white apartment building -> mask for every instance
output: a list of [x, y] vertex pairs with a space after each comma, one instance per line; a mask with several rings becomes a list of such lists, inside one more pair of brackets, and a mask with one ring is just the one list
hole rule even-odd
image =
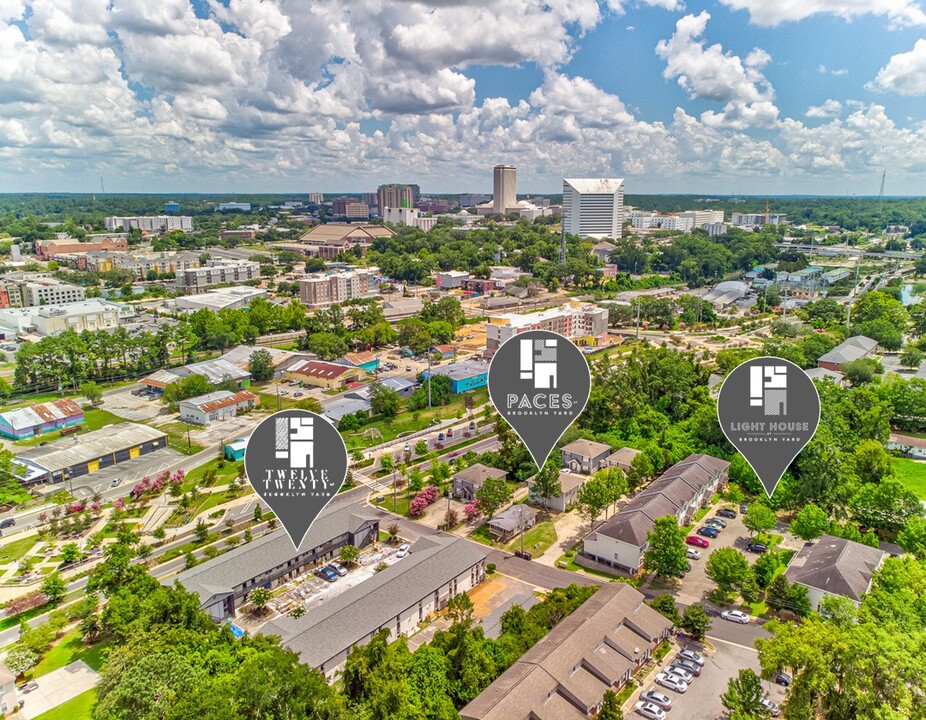
[[563, 179], [563, 203], [562, 210], [563, 226], [566, 232], [584, 238], [621, 238], [624, 215], [623, 205], [624, 179], [586, 178], [588, 179]]
[[223, 284], [235, 284], [260, 278], [260, 263], [249, 261], [235, 261], [220, 259], [222, 260], [209, 260], [206, 266], [184, 270], [176, 272], [176, 284], [179, 289], [184, 289], [196, 293], [204, 291], [208, 287]]
[[639, 230], [652, 229], [658, 229], [688, 232], [697, 227], [704, 227], [717, 223], [723, 223], [724, 213], [720, 210], [699, 210], [687, 211], [671, 214], [662, 214], [651, 211], [632, 210], [630, 214], [630, 219], [632, 227]]
[[503, 342], [514, 336], [532, 330], [548, 330], [573, 340], [584, 338], [596, 343], [601, 342], [607, 334], [608, 320], [608, 313], [607, 309], [584, 303], [571, 302], [562, 306], [535, 313], [524, 314], [508, 313], [489, 317], [486, 326], [486, 353], [491, 356]]
[[370, 297], [376, 293], [376, 289], [374, 281], [374, 273], [372, 269], [363, 269], [329, 274], [319, 273], [310, 275], [299, 280], [301, 302], [309, 309], [326, 306], [352, 299]]
[[381, 212], [383, 219], [396, 225], [401, 224], [411, 227], [416, 227], [426, 232], [433, 228], [437, 222], [437, 218], [423, 216], [419, 209], [408, 207], [385, 207]]
[[85, 288], [62, 281], [56, 278], [49, 277], [19, 284], [22, 300], [22, 306], [26, 307], [78, 302], [84, 300], [86, 296]]
[[132, 229], [138, 229], [142, 231], [151, 233], [165, 231], [181, 230], [185, 232], [193, 230], [193, 221], [191, 216], [176, 216], [162, 215], [160, 216], [142, 216], [124, 217], [114, 216], [105, 218], [105, 226], [108, 231], [114, 231], [121, 228], [125, 231]]
[[731, 214], [731, 225], [738, 227], [758, 227], [768, 225], [781, 225], [787, 223], [787, 215], [779, 213], [739, 213], [735, 212]]

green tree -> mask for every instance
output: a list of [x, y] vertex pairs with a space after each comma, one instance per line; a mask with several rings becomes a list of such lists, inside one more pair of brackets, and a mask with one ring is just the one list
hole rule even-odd
[[767, 506], [761, 503], [753, 503], [749, 507], [743, 519], [744, 525], [752, 534], [770, 531], [776, 528], [777, 518], [774, 512]]
[[799, 509], [789, 527], [790, 532], [806, 541], [812, 541], [818, 538], [826, 532], [831, 522], [826, 512], [811, 502]]
[[88, 381], [80, 384], [80, 393], [89, 400], [94, 407], [98, 406], [102, 402], [103, 394], [102, 387], [97, 383], [93, 381]]
[[841, 367], [842, 373], [851, 383], [855, 387], [871, 382], [878, 373], [880, 366], [878, 362], [870, 358], [862, 358], [844, 363]]
[[75, 562], [81, 558], [82, 554], [77, 544], [72, 542], [73, 543], [67, 543], [61, 547], [60, 554], [62, 564], [70, 564]]
[[530, 492], [532, 498], [541, 503], [544, 507], [548, 507], [548, 503], [551, 498], [559, 496], [562, 492], [562, 488], [559, 478], [560, 472], [560, 468], [556, 457], [547, 459], [543, 466], [533, 479], [531, 483]]
[[67, 584], [58, 572], [47, 574], [42, 583], [41, 588], [42, 593], [46, 596], [48, 603], [54, 606], [58, 605], [64, 598], [67, 593]]
[[784, 574], [778, 574], [767, 587], [766, 598], [767, 603], [772, 609], [777, 610], [789, 609], [790, 603], [790, 589], [791, 587]]
[[710, 628], [712, 623], [711, 619], [702, 605], [698, 604], [692, 604], [687, 607], [684, 612], [679, 627], [692, 638], [696, 640], [701, 640]]
[[357, 563], [361, 551], [355, 546], [351, 544], [346, 544], [340, 548], [339, 555], [341, 562], [350, 567]]
[[767, 718], [771, 715], [762, 703], [764, 692], [760, 678], [753, 670], [745, 668], [739, 670], [738, 676], [729, 679], [727, 691], [721, 695], [721, 701], [724, 707], [731, 713], [735, 712], [744, 713], [749, 716], [757, 718]]
[[597, 720], [622, 720], [624, 716], [621, 709], [617, 694], [612, 690], [608, 689], [604, 694], [600, 710], [597, 716]]
[[772, 580], [778, 570], [781, 563], [778, 554], [774, 552], [771, 552], [760, 555], [752, 566], [753, 575], [757, 584], [761, 588], [766, 588]]
[[629, 490], [633, 491], [641, 486], [652, 477], [655, 471], [652, 463], [649, 457], [644, 453], [640, 453], [633, 458], [630, 463], [626, 478]]
[[836, 595], [826, 594], [820, 599], [819, 606], [819, 611], [820, 615], [829, 621], [841, 627], [845, 628], [849, 627], [857, 621], [857, 609], [853, 601], [847, 597]]
[[685, 533], [679, 526], [674, 515], [655, 519], [653, 530], [648, 532], [648, 541], [649, 545], [644, 557], [644, 562], [647, 568], [653, 571], [660, 577], [678, 577], [687, 569], [688, 564], [685, 543]]
[[472, 601], [464, 591], [452, 597], [448, 602], [447, 608], [448, 616], [454, 625], [461, 625], [468, 628], [471, 624], [473, 619], [474, 607]]
[[250, 592], [247, 597], [248, 603], [252, 605], [261, 613], [269, 603], [272, 598], [272, 594], [270, 590], [264, 587], [257, 587]]
[[917, 496], [900, 482], [892, 478], [888, 478], [878, 483], [865, 483], [852, 498], [850, 504], [856, 520], [866, 526], [896, 532], [902, 530], [911, 518], [922, 516], [923, 508]]
[[579, 489], [576, 496], [580, 514], [589, 520], [591, 533], [594, 528], [596, 520], [601, 514], [612, 502], [612, 494], [606, 477], [595, 475], [587, 480]]
[[705, 572], [716, 584], [721, 593], [727, 594], [751, 577], [751, 568], [745, 556], [737, 549], [729, 547], [712, 550], [705, 567]]
[[197, 522], [194, 528], [194, 533], [199, 543], [203, 543], [207, 541], [209, 534], [209, 527], [201, 517]]
[[397, 415], [401, 404], [401, 397], [397, 391], [392, 388], [388, 387], [375, 380], [370, 386], [370, 399], [371, 409], [374, 415], [380, 415], [386, 418], [392, 418]]
[[900, 354], [900, 364], [904, 367], [912, 369], [917, 369], [923, 363], [924, 355], [922, 351], [915, 347], [908, 347]]
[[476, 493], [476, 497], [479, 501], [480, 507], [488, 519], [491, 519], [495, 512], [500, 508], [510, 503], [512, 496], [512, 492], [507, 482], [501, 478], [487, 478], [480, 489]]
[[4, 663], [14, 676], [18, 677], [34, 667], [37, 663], [39, 659], [39, 655], [33, 651], [27, 648], [14, 646], [7, 654], [4, 659]]
[[878, 440], [870, 439], [859, 442], [855, 449], [853, 454], [855, 473], [861, 481], [867, 483], [880, 481], [882, 478], [893, 474], [893, 460], [885, 450], [883, 444]]
[[336, 360], [344, 356], [349, 350], [347, 342], [344, 338], [332, 332], [318, 332], [312, 334], [307, 337], [306, 344], [308, 350], [314, 353], [322, 360], [331, 361]]
[[274, 375], [274, 368], [272, 356], [268, 350], [261, 349], [253, 352], [250, 356], [248, 363], [248, 370], [251, 374], [253, 380], [259, 382], [263, 382], [271, 380]]
[[673, 596], [667, 593], [663, 593], [653, 598], [650, 604], [654, 609], [669, 619], [677, 626], [680, 624], [681, 620], [677, 605]]
[[906, 525], [897, 536], [897, 542], [908, 552], [914, 555], [921, 560], [926, 559], [926, 518], [918, 516], [908, 519]]
[[416, 442], [414, 446], [414, 451], [417, 456], [421, 456], [427, 454], [428, 450], [428, 445], [425, 440], [421, 439]]

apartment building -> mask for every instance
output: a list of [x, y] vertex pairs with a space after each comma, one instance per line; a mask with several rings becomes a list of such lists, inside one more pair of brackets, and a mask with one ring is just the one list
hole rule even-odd
[[377, 190], [377, 205], [379, 213], [382, 214], [385, 208], [411, 208], [415, 207], [415, 192], [413, 187], [409, 185], [397, 184], [388, 184], [380, 186]]
[[489, 317], [486, 327], [486, 350], [489, 355], [493, 354], [501, 344], [515, 335], [532, 330], [548, 330], [564, 336], [579, 344], [593, 345], [602, 343], [606, 339], [608, 323], [608, 313], [607, 309], [583, 303], [571, 302], [561, 306], [536, 313], [524, 314], [508, 313]]
[[161, 215], [157, 216], [113, 216], [105, 218], [104, 225], [108, 231], [114, 231], [120, 228], [124, 231], [136, 229], [146, 233], [158, 233], [164, 231], [180, 230], [186, 232], [193, 230], [193, 221], [191, 216], [185, 216]]
[[56, 335], [67, 330], [73, 330], [78, 333], [84, 330], [108, 330], [117, 328], [121, 321], [136, 315], [133, 306], [108, 302], [100, 299], [87, 299], [82, 301], [21, 308], [9, 308], [0, 310], [0, 328], [9, 328], [13, 334], [32, 334], [42, 336]]
[[737, 227], [760, 227], [768, 225], [782, 225], [787, 223], [787, 215], [780, 213], [741, 213], [733, 212], [731, 216], [730, 224]]
[[352, 299], [369, 297], [375, 294], [376, 290], [373, 271], [364, 269], [327, 274], [321, 273], [313, 274], [299, 280], [301, 301], [309, 309], [322, 307]]
[[199, 254], [185, 251], [139, 252], [112, 253], [103, 251], [69, 256], [76, 264], [79, 269], [93, 270], [101, 272], [117, 269], [132, 271], [138, 280], [144, 280], [151, 271], [163, 275], [200, 267]]
[[19, 287], [21, 294], [23, 307], [28, 307], [84, 301], [86, 294], [85, 288], [65, 282], [53, 277], [39, 279], [34, 281], [21, 283]]
[[179, 271], [176, 275], [176, 284], [178, 289], [185, 290], [193, 294], [204, 292], [207, 287], [223, 284], [238, 284], [246, 281], [260, 278], [260, 263], [249, 261], [233, 261], [225, 259], [208, 260], [206, 266]]

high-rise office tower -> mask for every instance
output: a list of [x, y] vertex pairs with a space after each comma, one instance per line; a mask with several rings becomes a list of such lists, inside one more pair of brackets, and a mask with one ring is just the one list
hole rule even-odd
[[503, 214], [506, 213], [508, 208], [512, 208], [516, 206], [517, 202], [516, 185], [517, 187], [517, 174], [515, 166], [503, 165], [498, 165], [494, 167], [493, 179], [494, 179], [493, 192], [494, 212]]
[[621, 237], [623, 220], [623, 179], [594, 178], [596, 179], [563, 179], [563, 192], [562, 219], [565, 232], [585, 238]]
[[379, 187], [377, 191], [377, 197], [378, 211], [381, 216], [384, 213], [386, 208], [411, 208], [415, 207], [413, 186], [397, 184], [386, 184]]

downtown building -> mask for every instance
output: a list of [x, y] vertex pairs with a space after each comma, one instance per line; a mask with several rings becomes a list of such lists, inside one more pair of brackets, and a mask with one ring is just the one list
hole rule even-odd
[[623, 198], [625, 182], [621, 179], [586, 178], [588, 179], [563, 179], [563, 199], [562, 212], [564, 232], [584, 238], [621, 238], [624, 215]]
[[309, 309], [324, 307], [349, 300], [370, 297], [376, 294], [377, 288], [373, 269], [361, 269], [327, 274], [323, 273], [311, 274], [304, 278], [299, 279], [300, 295], [301, 302]]
[[105, 228], [109, 231], [114, 231], [121, 228], [125, 232], [131, 229], [137, 229], [147, 233], [155, 233], [178, 230], [185, 232], [193, 231], [193, 221], [191, 216], [179, 216], [162, 215], [158, 216], [111, 216], [104, 219]]
[[608, 327], [608, 309], [577, 302], [570, 302], [564, 305], [537, 313], [520, 314], [516, 313], [501, 314], [489, 317], [486, 326], [486, 355], [491, 356], [507, 340], [516, 335], [533, 330], [546, 330], [557, 333], [581, 345], [597, 345], [603, 343], [606, 339]]
[[504, 214], [511, 209], [516, 211], [517, 199], [517, 174], [516, 167], [508, 165], [496, 165], [493, 170], [493, 213]]
[[385, 208], [411, 208], [415, 207], [415, 189], [412, 185], [396, 184], [386, 184], [380, 186], [377, 190], [377, 206], [379, 215], [383, 215]]

